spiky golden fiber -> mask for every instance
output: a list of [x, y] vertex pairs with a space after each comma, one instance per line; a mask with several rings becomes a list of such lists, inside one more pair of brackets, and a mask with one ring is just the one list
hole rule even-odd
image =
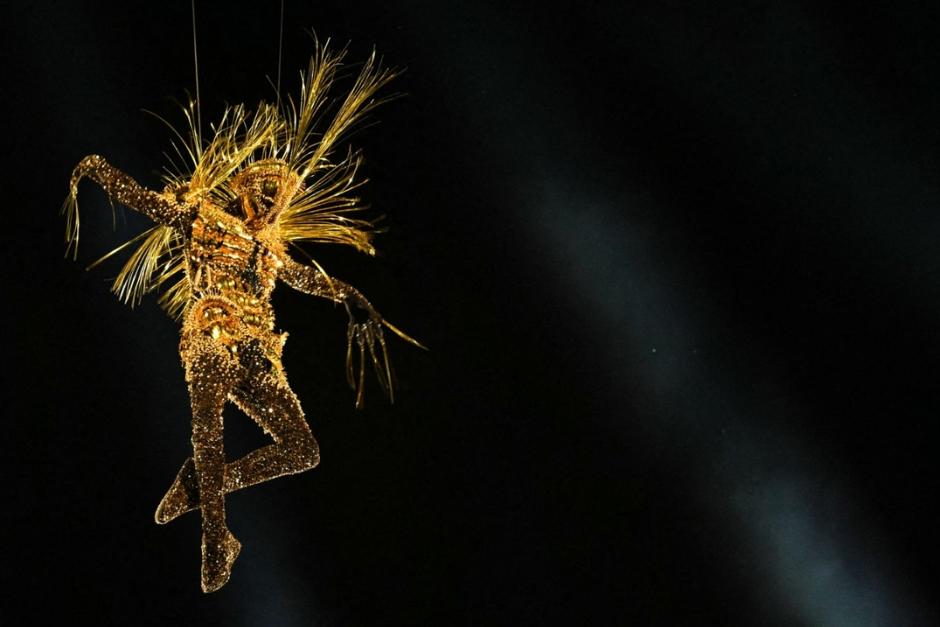
[[[233, 184], [237, 174], [260, 162], [273, 161], [284, 163], [297, 178], [297, 190], [277, 218], [278, 235], [285, 244], [312, 242], [348, 245], [373, 256], [374, 222], [361, 214], [366, 207], [356, 192], [368, 180], [360, 176], [361, 152], [350, 147], [339, 148], [357, 124], [382, 103], [395, 96], [376, 97], [377, 92], [396, 76], [396, 70], [385, 68], [373, 52], [361, 68], [351, 87], [341, 101], [331, 97], [344, 65], [345, 49], [332, 51], [328, 42], [317, 46], [306, 71], [301, 72], [299, 98], [287, 97], [280, 106], [262, 102], [252, 111], [241, 105], [226, 107], [218, 123], [211, 125], [208, 141], [199, 136], [195, 102], [183, 108], [187, 128], [181, 132], [169, 125], [176, 137], [172, 144], [174, 156], [162, 174], [165, 195], [187, 202], [207, 200], [220, 207], [230, 206], [239, 196]], [[192, 294], [185, 271], [183, 234], [169, 225], [158, 224], [99, 258], [91, 267], [138, 244], [113, 282], [112, 291], [124, 302], [135, 306], [145, 294], [163, 289], [159, 303], [172, 316], [179, 319]], [[75, 184], [64, 207], [67, 218], [67, 240], [71, 249], [77, 248], [80, 227]]]

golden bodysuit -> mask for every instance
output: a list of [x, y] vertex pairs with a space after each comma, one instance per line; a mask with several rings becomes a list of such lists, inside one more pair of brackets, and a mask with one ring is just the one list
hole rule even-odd
[[[348, 333], [347, 374], [361, 404], [366, 357], [370, 357], [383, 388], [391, 394], [391, 380], [382, 326], [417, 344], [385, 321], [356, 289], [288, 256], [285, 244], [299, 240], [345, 243], [372, 254], [366, 222], [347, 215], [361, 208], [349, 192], [361, 183], [353, 181], [359, 162], [358, 154], [350, 151], [342, 159], [330, 160], [332, 145], [358, 116], [376, 104], [371, 95], [392, 76], [370, 60], [326, 130], [316, 136], [309, 130], [342, 55], [330, 56], [324, 48], [317, 51], [302, 87], [301, 100], [286, 113], [263, 104], [252, 118], [240, 108], [228, 111], [210, 143], [204, 145], [193, 127], [193, 144], [186, 148], [194, 164], [189, 174], [168, 177], [164, 192], [149, 191], [98, 155], [85, 157], [73, 171], [70, 202], [74, 205], [78, 182], [85, 176], [97, 182], [111, 198], [144, 214], [157, 223], [116, 284], [116, 291], [127, 301], [155, 288], [174, 272], [182, 276], [165, 305], [172, 311], [175, 307], [182, 320], [180, 352], [191, 397], [193, 457], [186, 460], [157, 509], [156, 522], [163, 524], [196, 507], [202, 512], [202, 588], [213, 592], [226, 583], [241, 546], [226, 526], [224, 494], [284, 475], [301, 472], [318, 464], [320, 452], [280, 361], [286, 334], [276, 332], [271, 297], [277, 279], [300, 291], [344, 304], [351, 315]], [[227, 464], [224, 457], [222, 411], [227, 400], [237, 405], [272, 437], [273, 443]], [[70, 207], [70, 241], [77, 241], [77, 207]], [[355, 320], [350, 305], [365, 313], [365, 321]], [[352, 365], [358, 355], [358, 370]]]

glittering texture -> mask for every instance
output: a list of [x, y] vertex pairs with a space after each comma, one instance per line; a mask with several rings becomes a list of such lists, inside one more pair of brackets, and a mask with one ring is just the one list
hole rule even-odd
[[[342, 243], [373, 255], [371, 223], [355, 216], [362, 208], [353, 192], [363, 183], [357, 176], [361, 159], [357, 151], [334, 152], [336, 145], [354, 124], [380, 102], [373, 94], [394, 76], [370, 57], [346, 97], [339, 100], [330, 123], [315, 131], [327, 103], [324, 95], [332, 83], [342, 58], [323, 47], [318, 49], [302, 82], [300, 99], [283, 110], [262, 103], [253, 114], [240, 105], [227, 110], [208, 143], [199, 136], [189, 107], [190, 137], [178, 152], [191, 160], [186, 174], [167, 174], [163, 192], [150, 191], [97, 155], [86, 157], [75, 167], [65, 207], [68, 243], [77, 247], [79, 224], [76, 198], [79, 181], [87, 177], [101, 186], [109, 197], [153, 219], [157, 225], [101, 259], [138, 244], [112, 287], [121, 299], [132, 304], [148, 293], [162, 288], [161, 305], [182, 322], [180, 352], [191, 399], [193, 456], [185, 461], [154, 515], [160, 525], [198, 507], [202, 517], [202, 589], [210, 593], [226, 583], [242, 546], [226, 526], [225, 494], [275, 478], [307, 470], [319, 464], [319, 448], [288, 381], [280, 358], [287, 334], [276, 331], [271, 295], [278, 278], [299, 291], [343, 304], [349, 315], [346, 369], [358, 406], [362, 405], [366, 362], [371, 362], [381, 387], [392, 397], [392, 379], [383, 327], [415, 345], [421, 345], [385, 320], [356, 288], [328, 276], [320, 267], [302, 265], [286, 255], [287, 244], [300, 241]], [[273, 443], [228, 463], [224, 457], [222, 412], [227, 401], [235, 404], [273, 438]]]
[[[107, 190], [112, 199], [137, 210], [160, 224], [179, 227], [194, 215], [193, 207], [178, 202], [172, 196], [155, 192], [142, 187], [131, 177], [107, 163], [105, 159], [98, 155], [88, 155], [74, 169], [71, 178], [70, 187], [72, 197], [76, 194], [79, 181], [85, 177], [92, 179]], [[78, 236], [76, 223], [74, 239]]]

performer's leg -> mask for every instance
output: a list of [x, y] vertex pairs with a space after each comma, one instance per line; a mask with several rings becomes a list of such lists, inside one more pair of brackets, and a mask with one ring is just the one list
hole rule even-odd
[[198, 481], [193, 458], [189, 457], [183, 463], [174, 481], [158, 505], [154, 516], [156, 524], [166, 524], [182, 514], [195, 509], [199, 507], [199, 492]]
[[306, 421], [299, 401], [283, 377], [271, 375], [252, 381], [246, 381], [247, 386], [237, 386], [231, 399], [272, 437], [274, 444], [262, 447], [227, 465], [224, 485], [225, 493], [234, 491], [285, 475], [298, 473], [315, 467], [320, 459], [318, 445]]
[[222, 415], [223, 405], [236, 380], [237, 365], [223, 350], [211, 345], [205, 345], [191, 354], [186, 364], [192, 407], [193, 446], [195, 474], [198, 481], [202, 519], [202, 587], [205, 592], [215, 591], [227, 582], [240, 545], [226, 527], [223, 485], [225, 469]]
[[[284, 475], [298, 473], [314, 467], [320, 462], [318, 445], [307, 424], [298, 400], [282, 376], [272, 373], [254, 380], [246, 380], [232, 391], [230, 399], [252, 418], [273, 438], [275, 443], [258, 449], [236, 461], [226, 465], [223, 488], [225, 494]], [[156, 513], [156, 522], [163, 524], [184, 513], [200, 506], [199, 495], [195, 469], [192, 459], [187, 459]]]

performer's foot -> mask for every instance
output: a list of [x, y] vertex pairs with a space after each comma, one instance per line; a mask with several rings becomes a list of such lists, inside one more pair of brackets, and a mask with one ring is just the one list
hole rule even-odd
[[231, 573], [231, 569], [240, 551], [241, 545], [231, 532], [226, 529], [221, 541], [210, 542], [203, 534], [202, 551], [202, 560], [201, 583], [203, 592], [207, 593], [216, 591], [225, 585], [228, 581]]
[[166, 524], [182, 514], [199, 507], [199, 499], [198, 484], [194, 462], [192, 458], [187, 458], [180, 470], [175, 480], [159, 504], [155, 514], [155, 520], [157, 524]]

